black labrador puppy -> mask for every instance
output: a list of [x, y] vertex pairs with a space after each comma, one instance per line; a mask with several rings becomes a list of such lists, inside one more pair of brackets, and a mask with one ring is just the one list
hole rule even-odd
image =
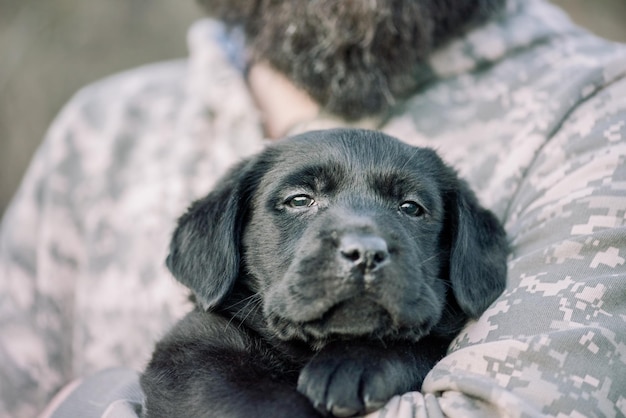
[[480, 206], [465, 182], [430, 149], [413, 147], [378, 132], [348, 129], [311, 132], [281, 141], [235, 167], [208, 196], [194, 203], [180, 220], [172, 240], [167, 264], [174, 276], [192, 290], [197, 306], [160, 341], [140, 382], [146, 394], [146, 417], [311, 417], [323, 415], [348, 416], [376, 410], [396, 394], [420, 389], [422, 381], [469, 318], [477, 318], [505, 288], [507, 245], [504, 231], [493, 214]]

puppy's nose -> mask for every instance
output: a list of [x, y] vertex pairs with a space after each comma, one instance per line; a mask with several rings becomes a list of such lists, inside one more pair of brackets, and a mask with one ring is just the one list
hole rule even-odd
[[359, 266], [364, 268], [368, 272], [374, 271], [387, 262], [389, 255], [388, 248], [385, 240], [377, 236], [364, 234], [348, 234], [343, 236], [340, 240], [339, 250], [342, 257], [354, 266]]

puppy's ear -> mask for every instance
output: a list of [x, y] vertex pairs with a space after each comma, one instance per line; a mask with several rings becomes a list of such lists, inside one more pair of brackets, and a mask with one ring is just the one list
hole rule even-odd
[[247, 200], [242, 194], [245, 189], [250, 162], [244, 161], [222, 178], [210, 194], [192, 204], [188, 210], [179, 220], [170, 243], [170, 251], [165, 263], [175, 278], [194, 292], [197, 302], [206, 310], [213, 308], [219, 304], [232, 288], [239, 273], [240, 257], [240, 238]]
[[459, 181], [459, 186], [452, 199], [454, 208], [449, 208], [457, 214], [452, 231], [457, 230], [452, 236], [450, 263], [450, 279], [454, 295], [460, 307], [471, 318], [478, 318], [502, 292], [505, 288], [507, 268], [506, 262], [509, 250], [505, 232], [498, 220], [493, 213], [480, 206], [475, 196], [464, 181]]

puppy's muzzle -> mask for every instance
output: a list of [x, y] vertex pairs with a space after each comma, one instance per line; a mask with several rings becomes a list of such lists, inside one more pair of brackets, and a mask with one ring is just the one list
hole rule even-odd
[[343, 235], [340, 239], [338, 248], [342, 261], [350, 268], [359, 271], [365, 274], [374, 272], [389, 262], [390, 256], [386, 241], [382, 238], [376, 235], [361, 233], [350, 233]]

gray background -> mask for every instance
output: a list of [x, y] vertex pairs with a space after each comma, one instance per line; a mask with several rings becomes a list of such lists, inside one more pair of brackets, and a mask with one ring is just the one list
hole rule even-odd
[[[193, 0], [0, 0], [0, 215], [4, 211], [22, 176], [34, 151], [40, 142], [49, 124], [64, 103], [83, 85], [118, 71], [150, 62], [181, 57], [186, 54], [185, 36], [188, 25], [202, 15]], [[626, 0], [553, 0], [566, 9], [576, 21], [600, 35], [610, 39], [626, 42]]]

